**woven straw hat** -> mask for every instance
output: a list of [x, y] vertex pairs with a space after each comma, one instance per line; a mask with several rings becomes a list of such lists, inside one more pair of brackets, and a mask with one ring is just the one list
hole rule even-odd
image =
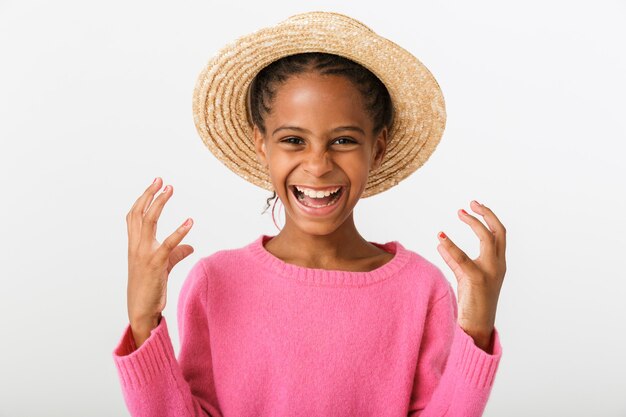
[[386, 154], [379, 168], [371, 171], [362, 198], [374, 195], [396, 185], [424, 164], [435, 149], [444, 131], [446, 116], [443, 95], [437, 82], [428, 69], [411, 53], [389, 40], [378, 35], [360, 21], [339, 13], [315, 11], [294, 15], [274, 26], [263, 28], [227, 44], [210, 60], [197, 79], [193, 96], [194, 123], [204, 143], [215, 156], [230, 169], [251, 183], [268, 190], [273, 190], [268, 171], [257, 159], [254, 145], [252, 124], [248, 106], [248, 90], [256, 74], [267, 65], [285, 56], [305, 52], [323, 52], [339, 55], [355, 61], [368, 69], [380, 79], [388, 89], [394, 110], [394, 121], [388, 130]]

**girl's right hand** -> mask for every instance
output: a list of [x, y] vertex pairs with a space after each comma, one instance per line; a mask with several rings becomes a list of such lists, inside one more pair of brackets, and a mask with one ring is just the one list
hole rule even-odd
[[171, 185], [166, 186], [162, 193], [152, 202], [154, 196], [161, 187], [161, 179], [157, 178], [136, 201], [126, 217], [128, 232], [128, 272], [127, 301], [128, 315], [135, 342], [137, 348], [150, 336], [150, 332], [158, 325], [162, 312], [166, 305], [167, 283], [169, 273], [175, 265], [194, 251], [190, 245], [179, 245], [190, 229], [193, 223], [191, 217], [160, 244], [156, 239], [156, 228], [159, 217], [165, 204], [173, 192]]

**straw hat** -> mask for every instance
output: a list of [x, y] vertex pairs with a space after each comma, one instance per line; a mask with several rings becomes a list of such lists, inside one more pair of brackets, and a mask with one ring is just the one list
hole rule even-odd
[[343, 56], [364, 66], [379, 78], [388, 89], [394, 110], [394, 120], [388, 131], [388, 141], [386, 153], [379, 168], [371, 171], [362, 198], [374, 195], [394, 186], [424, 164], [435, 149], [444, 131], [446, 116], [443, 95], [437, 82], [428, 69], [411, 53], [389, 40], [378, 35], [360, 21], [339, 13], [315, 11], [294, 15], [274, 26], [263, 28], [241, 37], [226, 45], [210, 60], [197, 79], [193, 96], [193, 110], [195, 126], [204, 143], [215, 156], [230, 169], [251, 183], [268, 190], [273, 190], [268, 171], [257, 159], [253, 138], [252, 124], [248, 106], [248, 91], [253, 79], [262, 68], [284, 56], [306, 52], [324, 52]]

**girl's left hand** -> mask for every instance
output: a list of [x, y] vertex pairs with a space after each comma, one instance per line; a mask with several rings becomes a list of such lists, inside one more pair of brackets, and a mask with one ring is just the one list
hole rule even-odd
[[474, 339], [476, 345], [486, 351], [490, 352], [498, 299], [506, 270], [505, 250], [506, 246], [506, 229], [491, 210], [473, 200], [470, 205], [473, 211], [484, 217], [489, 229], [478, 219], [462, 210], [458, 211], [460, 219], [471, 227], [480, 240], [480, 255], [473, 261], [442, 232], [438, 235], [440, 242], [437, 248], [441, 256], [454, 273], [458, 283], [457, 289], [458, 295], [458, 316], [457, 321], [461, 328]]

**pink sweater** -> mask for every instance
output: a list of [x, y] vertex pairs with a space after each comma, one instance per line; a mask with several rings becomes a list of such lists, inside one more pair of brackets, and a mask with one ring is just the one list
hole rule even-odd
[[456, 322], [457, 304], [453, 288], [436, 266], [396, 241], [376, 245], [396, 255], [392, 260], [371, 272], [355, 272], [306, 268], [284, 262], [267, 251], [263, 245], [272, 236], [262, 235], [252, 243], [237, 249], [222, 250], [198, 260], [193, 266], [182, 287], [177, 309], [181, 350], [176, 359], [165, 316], [137, 350], [128, 324], [113, 354], [126, 404], [132, 416], [450, 416], [481, 416], [487, 402], [501, 356], [501, 348], [497, 329], [493, 333], [491, 354], [480, 349]]

